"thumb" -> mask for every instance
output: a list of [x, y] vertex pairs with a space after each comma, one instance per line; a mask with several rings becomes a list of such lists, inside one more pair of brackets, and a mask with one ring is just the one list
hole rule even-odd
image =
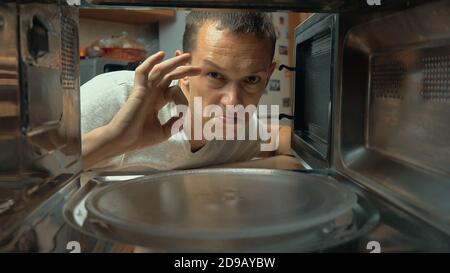
[[188, 101], [185, 95], [182, 91], [180, 87], [177, 85], [173, 85], [175, 86], [172, 86], [164, 93], [165, 103], [172, 102], [173, 102], [178, 105], [180, 104], [184, 105], [188, 105]]

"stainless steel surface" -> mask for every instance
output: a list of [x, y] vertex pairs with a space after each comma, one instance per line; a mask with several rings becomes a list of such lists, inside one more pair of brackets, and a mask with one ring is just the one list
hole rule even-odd
[[0, 122], [0, 148], [2, 152], [0, 154], [0, 166], [2, 173], [6, 170], [13, 172], [17, 172], [19, 168], [19, 158], [15, 155], [17, 148], [17, 139], [20, 133], [20, 97], [19, 62], [18, 41], [16, 29], [17, 27], [17, 21], [18, 7], [14, 4], [0, 5], [0, 16], [4, 22], [0, 30]]
[[340, 71], [337, 91], [334, 98], [336, 105], [336, 112], [334, 124], [334, 156], [333, 165], [337, 171], [363, 185], [396, 205], [446, 233], [450, 234], [450, 163], [450, 131], [448, 125], [450, 114], [449, 54], [450, 44], [450, 1], [436, 1], [392, 14], [380, 16], [367, 21], [341, 16], [341, 30]]
[[66, 248], [68, 242], [75, 240], [79, 241], [80, 234], [74, 231], [65, 221], [62, 211], [63, 207], [71, 197], [79, 188], [79, 184], [76, 179], [73, 183], [68, 183], [50, 196], [38, 206], [36, 206], [34, 210], [21, 224], [9, 237], [0, 242], [0, 253], [7, 252], [36, 252], [40, 253], [57, 252], [68, 252]]
[[167, 0], [163, 1], [159, 0], [86, 0], [85, 6], [99, 5], [97, 7], [119, 8], [122, 7], [176, 7], [203, 8], [245, 8], [269, 10], [285, 10], [309, 12], [358, 12], [398, 8], [409, 6], [418, 3], [423, 2], [423, 0], [383, 0], [381, 6], [373, 5], [369, 5], [367, 1], [353, 0], [265, 0], [217, 0], [213, 1], [205, 0]]
[[350, 191], [340, 183], [325, 175], [312, 173], [300, 173], [284, 171], [248, 169], [235, 170], [229, 169], [210, 169], [208, 170], [176, 171], [147, 176], [125, 182], [113, 182], [107, 178], [112, 185], [103, 186], [91, 192], [97, 185], [88, 183], [79, 195], [65, 207], [65, 217], [71, 225], [84, 233], [105, 241], [119, 242], [123, 244], [143, 246], [147, 249], [161, 251], [321, 251], [351, 241], [368, 232], [377, 224], [378, 214], [368, 201]]
[[57, 0], [43, 3], [33, 3], [21, 4], [17, 2], [0, 4], [0, 16], [5, 20], [0, 30], [0, 210], [0, 246], [8, 240], [9, 235], [19, 228], [26, 219], [70, 181], [74, 180], [81, 171], [80, 158], [80, 126], [78, 50], [78, 9], [61, 4]]
[[334, 172], [329, 170], [329, 175], [333, 175], [339, 182], [343, 183], [349, 187], [359, 196], [364, 196], [360, 200], [369, 200], [379, 213], [379, 222], [375, 228], [349, 243], [332, 249], [331, 252], [371, 252], [367, 246], [371, 242], [376, 242], [380, 244], [380, 249], [382, 253], [402, 252], [432, 252], [430, 253], [442, 252], [446, 253], [450, 252], [450, 237], [444, 232], [433, 228], [426, 222], [418, 218], [413, 214], [407, 212], [393, 204], [388, 200], [367, 188], [362, 186], [347, 178]]

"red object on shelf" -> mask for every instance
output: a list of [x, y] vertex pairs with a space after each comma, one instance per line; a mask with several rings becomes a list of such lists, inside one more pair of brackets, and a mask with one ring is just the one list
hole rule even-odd
[[111, 59], [122, 60], [139, 61], [144, 60], [147, 54], [146, 50], [133, 48], [102, 48], [103, 53], [103, 57], [107, 57]]
[[79, 55], [80, 59], [84, 59], [85, 58], [87, 54], [86, 52], [86, 48], [80, 48], [79, 51]]

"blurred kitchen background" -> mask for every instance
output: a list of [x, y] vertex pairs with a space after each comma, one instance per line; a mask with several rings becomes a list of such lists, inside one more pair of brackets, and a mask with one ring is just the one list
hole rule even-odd
[[[139, 61], [160, 50], [165, 50], [167, 58], [172, 56], [177, 49], [182, 49], [182, 39], [185, 23], [185, 19], [189, 11], [185, 10], [136, 10], [80, 9], [80, 79], [81, 85], [101, 73], [127, 69], [133, 71]], [[278, 67], [281, 63], [293, 67], [294, 28], [309, 17], [309, 13], [271, 12], [270, 15], [276, 28], [277, 36], [278, 37], [274, 57]], [[292, 115], [292, 78], [293, 73], [285, 69], [281, 71], [276, 69], [262, 97], [260, 104], [271, 105], [279, 105], [280, 113]], [[284, 118], [280, 123], [287, 125], [291, 123]]]

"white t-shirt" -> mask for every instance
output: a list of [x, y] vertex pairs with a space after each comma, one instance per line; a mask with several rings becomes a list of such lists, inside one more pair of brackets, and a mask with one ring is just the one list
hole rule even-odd
[[[196, 168], [249, 160], [256, 156], [260, 149], [260, 140], [210, 140], [206, 145], [196, 152], [192, 154], [189, 140], [183, 130], [162, 143], [116, 157], [96, 165], [96, 168], [106, 168], [110, 170], [163, 170]], [[81, 86], [81, 130], [83, 134], [107, 124], [119, 110], [121, 106], [127, 99], [133, 87], [134, 71], [118, 71], [99, 75]], [[177, 114], [174, 103], [169, 103], [159, 111], [158, 116], [162, 124]], [[252, 118], [258, 119], [256, 113]]]

